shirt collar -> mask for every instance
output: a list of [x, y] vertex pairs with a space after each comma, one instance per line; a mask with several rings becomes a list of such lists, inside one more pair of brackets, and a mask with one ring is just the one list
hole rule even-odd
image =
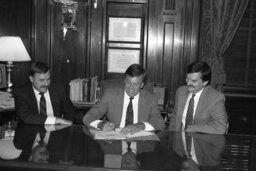
[[[129, 96], [128, 95], [126, 92], [127, 91], [123, 91], [126, 93], [124, 93], [124, 97], [128, 99], [131, 97]], [[136, 96], [135, 95], [133, 99], [135, 100], [139, 98], [139, 92]]]
[[[36, 89], [35, 89], [33, 85], [32, 86], [33, 90], [36, 95], [39, 95], [40, 92]], [[48, 89], [47, 91], [44, 93], [48, 93]]]

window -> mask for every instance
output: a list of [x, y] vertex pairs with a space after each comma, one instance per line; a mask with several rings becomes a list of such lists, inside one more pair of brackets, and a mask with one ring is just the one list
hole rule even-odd
[[226, 86], [230, 87], [234, 87], [246, 89], [256, 89], [256, 2], [252, 0], [249, 3], [238, 29], [225, 55], [224, 60], [224, 66], [225, 68], [227, 81], [226, 82]]

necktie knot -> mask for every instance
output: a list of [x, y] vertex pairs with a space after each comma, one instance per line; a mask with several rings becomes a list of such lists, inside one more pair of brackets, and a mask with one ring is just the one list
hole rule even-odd
[[129, 99], [131, 100], [129, 101], [131, 101], [135, 98], [131, 96]]
[[44, 93], [42, 92], [38, 93], [42, 96], [44, 96]]

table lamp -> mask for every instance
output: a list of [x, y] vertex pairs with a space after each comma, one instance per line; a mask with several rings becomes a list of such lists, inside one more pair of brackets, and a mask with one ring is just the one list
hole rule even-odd
[[6, 65], [7, 69], [7, 83], [8, 85], [7, 92], [12, 92], [11, 88], [12, 84], [11, 79], [11, 73], [13, 65], [13, 62], [22, 62], [29, 61], [31, 60], [29, 55], [20, 37], [14, 36], [3, 36], [5, 37], [0, 37], [0, 61], [8, 62], [7, 63]]

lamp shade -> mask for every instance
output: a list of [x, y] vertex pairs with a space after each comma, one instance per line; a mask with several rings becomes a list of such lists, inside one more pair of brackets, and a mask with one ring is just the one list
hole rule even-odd
[[0, 61], [21, 62], [25, 61], [29, 61], [31, 60], [29, 55], [20, 37], [10, 36], [3, 36], [5, 37], [0, 37]]
[[6, 159], [10, 160], [11, 159], [15, 159], [19, 157], [22, 151], [22, 150], [17, 149], [14, 145], [13, 142], [13, 137], [8, 137], [4, 139], [1, 139], [0, 142], [0, 158], [2, 159]]

